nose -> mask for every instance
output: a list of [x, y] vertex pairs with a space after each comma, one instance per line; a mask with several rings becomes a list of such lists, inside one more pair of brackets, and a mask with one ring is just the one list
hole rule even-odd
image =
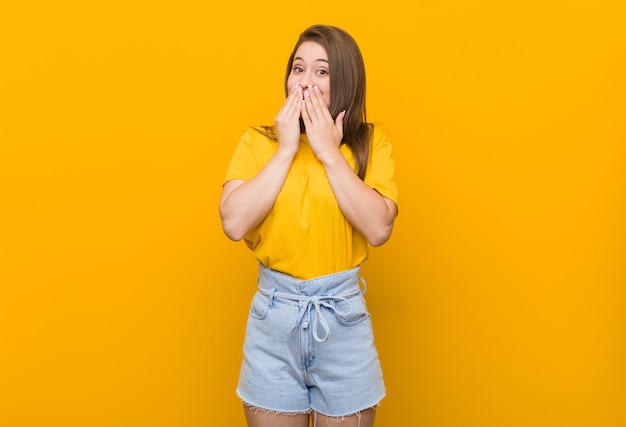
[[307, 89], [309, 85], [313, 85], [313, 80], [310, 72], [309, 71], [305, 71], [305, 72], [301, 74], [299, 82], [300, 86], [303, 90]]

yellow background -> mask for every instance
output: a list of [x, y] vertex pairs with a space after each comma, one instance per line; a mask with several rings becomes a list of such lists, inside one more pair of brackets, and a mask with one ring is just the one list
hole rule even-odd
[[337, 24], [352, 33], [362, 48], [368, 72], [368, 119], [381, 124], [394, 143], [400, 189], [400, 216], [389, 244], [373, 250], [362, 271], [368, 283], [368, 301], [389, 393], [378, 414], [377, 426], [480, 427], [513, 426], [616, 427], [626, 425], [626, 196], [626, 2], [594, 0], [360, 2], [344, 1], [289, 2], [133, 1], [3, 1], [0, 7], [0, 262], [0, 426], [31, 426], [244, 426], [242, 411], [234, 393], [248, 303], [255, 288], [255, 261], [243, 244], [230, 242], [221, 232], [217, 208], [221, 182], [234, 146], [248, 125], [270, 123], [283, 102], [282, 78], [287, 58], [299, 32], [313, 23]]

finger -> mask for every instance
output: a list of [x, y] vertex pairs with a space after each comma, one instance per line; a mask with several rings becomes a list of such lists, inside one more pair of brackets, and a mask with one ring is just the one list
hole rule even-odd
[[324, 100], [321, 92], [318, 86], [314, 86], [312, 90], [312, 95], [311, 97], [313, 106], [319, 119], [323, 119], [332, 122], [333, 120], [329, 110]]
[[290, 91], [290, 92], [285, 103], [285, 104], [291, 106], [289, 107], [294, 107], [298, 102], [298, 101], [301, 97], [301, 89], [298, 84], [295, 84]]
[[292, 88], [292, 89], [285, 100], [278, 113], [278, 115], [284, 114], [290, 108], [293, 103], [293, 99], [294, 95], [293, 92], [295, 88]]
[[293, 115], [297, 118], [301, 117], [300, 116], [303, 105], [302, 99], [303, 97], [303, 92], [301, 87], [299, 83], [296, 83], [296, 87], [294, 92], [293, 105]]
[[[309, 128], [312, 123], [308, 107], [307, 109], [306, 99], [300, 102], [301, 107], [300, 112], [301, 110], [300, 114], [306, 127]], [[305, 99], [307, 95], [305, 93]]]
[[309, 86], [309, 88], [304, 92], [305, 96], [304, 100], [306, 109], [310, 117], [311, 122], [315, 122], [319, 120], [319, 113], [317, 110], [315, 102], [314, 104], [314, 99], [315, 95], [313, 87]]
[[343, 134], [343, 120], [346, 114], [346, 110], [342, 110], [338, 115], [335, 121], [335, 125], [341, 134], [342, 136]]
[[299, 85], [294, 85], [291, 90], [280, 111], [279, 112], [279, 117], [287, 119], [292, 118], [296, 115], [300, 116], [299, 115], [300, 105], [299, 99], [302, 95], [299, 95]]

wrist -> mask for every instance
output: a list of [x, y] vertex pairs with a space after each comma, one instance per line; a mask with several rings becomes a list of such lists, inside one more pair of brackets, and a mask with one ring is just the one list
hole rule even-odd
[[298, 150], [298, 145], [295, 145], [287, 146], [279, 144], [275, 154], [278, 157], [284, 160], [291, 161], [295, 156]]
[[330, 150], [324, 153], [320, 153], [316, 156], [325, 168], [332, 167], [338, 164], [338, 162], [346, 161], [338, 148], [333, 150]]

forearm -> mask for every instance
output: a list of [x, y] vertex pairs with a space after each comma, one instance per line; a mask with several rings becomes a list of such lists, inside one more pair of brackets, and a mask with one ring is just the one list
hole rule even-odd
[[331, 159], [326, 160], [324, 164], [329, 181], [342, 212], [354, 228], [358, 230], [373, 246], [379, 246], [386, 242], [390, 237], [397, 212], [397, 208], [394, 202], [386, 198], [362, 181], [355, 173], [341, 154], [337, 152]]
[[225, 184], [219, 206], [219, 210], [224, 231], [229, 238], [236, 241], [241, 240], [247, 233], [264, 219], [272, 208], [287, 176], [294, 154], [286, 150], [278, 150], [275, 154], [256, 176], [247, 181], [241, 181], [229, 182]]

